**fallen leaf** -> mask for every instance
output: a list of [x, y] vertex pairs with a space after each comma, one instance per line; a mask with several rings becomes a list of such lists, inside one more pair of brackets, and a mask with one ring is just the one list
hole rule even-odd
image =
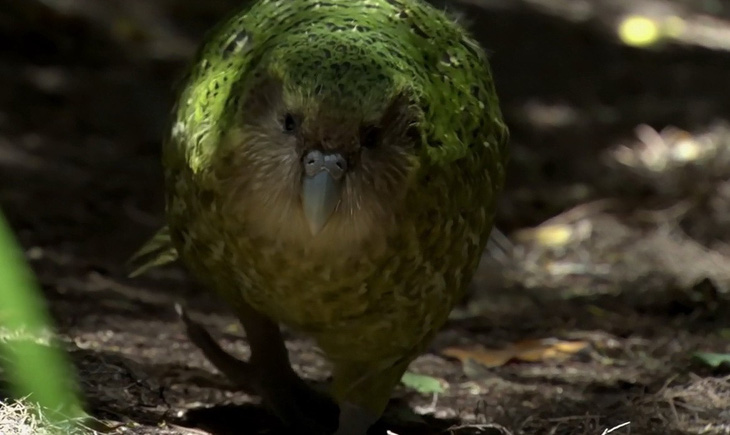
[[544, 224], [537, 227], [520, 230], [514, 236], [517, 241], [521, 243], [535, 243], [540, 246], [548, 248], [560, 248], [572, 243], [580, 242], [589, 238], [592, 232], [592, 223], [586, 219], [572, 224]]
[[529, 229], [521, 230], [514, 237], [520, 242], [536, 241], [540, 245], [553, 247], [566, 245], [572, 239], [574, 232], [573, 228], [568, 225], [558, 224], [560, 225], [551, 225]]
[[514, 356], [513, 352], [501, 350], [488, 349], [481, 347], [477, 347], [469, 349], [455, 348], [448, 348], [443, 350], [442, 354], [446, 356], [455, 358], [465, 363], [469, 360], [475, 361], [487, 367], [496, 367], [504, 365]]
[[582, 351], [588, 347], [589, 343], [585, 341], [565, 341], [552, 338], [528, 340], [518, 342], [505, 349], [490, 349], [482, 347], [465, 348], [453, 347], [441, 351], [443, 355], [458, 359], [464, 363], [471, 360], [487, 367], [498, 367], [512, 361], [536, 362], [550, 360], [564, 361], [571, 356]]
[[411, 372], [405, 372], [401, 379], [401, 383], [410, 388], [424, 394], [442, 393], [448, 385], [445, 380], [425, 375], [418, 374]]
[[718, 368], [723, 365], [730, 365], [730, 354], [711, 353], [705, 352], [697, 352], [693, 354], [694, 357], [703, 363], [713, 368]]

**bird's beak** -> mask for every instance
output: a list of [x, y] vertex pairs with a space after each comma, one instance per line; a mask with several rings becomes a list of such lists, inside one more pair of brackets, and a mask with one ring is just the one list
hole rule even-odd
[[302, 160], [304, 171], [301, 194], [304, 215], [313, 235], [317, 235], [325, 226], [341, 200], [341, 187], [347, 167], [347, 162], [341, 154], [335, 153], [324, 153], [317, 150], [306, 153]]

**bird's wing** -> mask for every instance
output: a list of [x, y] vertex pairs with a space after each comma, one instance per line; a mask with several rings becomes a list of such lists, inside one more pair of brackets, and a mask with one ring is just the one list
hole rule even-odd
[[164, 226], [133, 255], [128, 261], [128, 265], [132, 271], [128, 277], [135, 277], [145, 273], [150, 269], [157, 267], [176, 261], [178, 257], [178, 253], [171, 240], [170, 231], [168, 226]]

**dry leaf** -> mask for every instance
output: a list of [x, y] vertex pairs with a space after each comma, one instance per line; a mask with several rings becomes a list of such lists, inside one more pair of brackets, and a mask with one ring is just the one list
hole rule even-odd
[[547, 248], [560, 248], [572, 243], [580, 242], [589, 238], [593, 230], [591, 221], [586, 220], [582, 220], [571, 224], [543, 224], [537, 227], [520, 230], [514, 236], [515, 240], [521, 243], [535, 243], [540, 246]]
[[553, 338], [529, 340], [520, 341], [505, 349], [490, 349], [482, 347], [468, 348], [451, 347], [442, 351], [443, 355], [458, 359], [464, 363], [471, 360], [487, 367], [498, 367], [514, 360], [528, 362], [536, 362], [550, 360], [563, 361], [587, 348], [590, 344], [585, 341], [564, 341]]
[[509, 351], [504, 351], [481, 348], [463, 349], [457, 348], [448, 348], [442, 351], [443, 355], [458, 359], [463, 362], [470, 360], [478, 362], [487, 367], [497, 367], [505, 364], [513, 357], [513, 353]]

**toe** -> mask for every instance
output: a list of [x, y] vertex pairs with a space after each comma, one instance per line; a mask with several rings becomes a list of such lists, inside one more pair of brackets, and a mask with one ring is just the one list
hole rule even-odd
[[280, 377], [273, 379], [270, 374], [265, 374], [262, 378], [261, 391], [261, 396], [267, 406], [286, 426], [297, 429], [297, 433], [304, 432], [318, 435], [332, 433], [336, 426], [337, 420], [337, 405], [330, 397], [313, 389], [298, 376], [284, 381]]
[[347, 402], [340, 405], [339, 425], [334, 435], [366, 435], [370, 427], [378, 420], [378, 416], [359, 406]]

